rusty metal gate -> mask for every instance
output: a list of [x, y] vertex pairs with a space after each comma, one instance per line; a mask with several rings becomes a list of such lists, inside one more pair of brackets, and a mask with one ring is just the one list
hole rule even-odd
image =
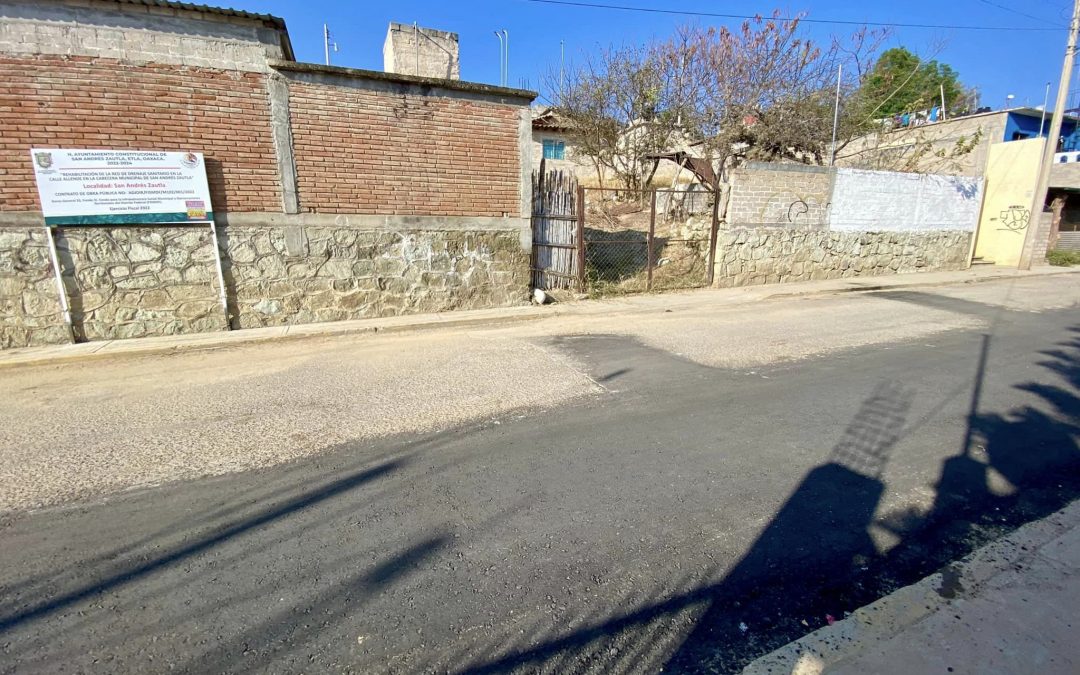
[[575, 289], [593, 296], [599, 296], [706, 286], [711, 282], [711, 261], [712, 193], [692, 186], [682, 189], [659, 189], [642, 191], [608, 188], [588, 188], [581, 186], [568, 174], [553, 171], [534, 175], [533, 240], [532, 284], [539, 289]]

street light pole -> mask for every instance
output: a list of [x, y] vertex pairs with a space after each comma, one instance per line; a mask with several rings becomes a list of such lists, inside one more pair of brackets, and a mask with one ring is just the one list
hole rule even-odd
[[1039, 137], [1042, 138], [1043, 133], [1048, 104], [1048, 100], [1051, 84], [1050, 82], [1047, 82], [1044, 97], [1044, 102], [1042, 107], [1042, 111], [1040, 123]]
[[509, 37], [508, 30], [505, 29], [502, 31], [504, 40], [504, 77], [503, 86], [509, 86]]
[[504, 49], [503, 47], [504, 43], [502, 33], [497, 30], [494, 32], [500, 43], [499, 54], [499, 65], [500, 69], [499, 76], [499, 85], [505, 85], [504, 66], [504, 55], [503, 57]]
[[1051, 121], [1038, 176], [1018, 268], [1023, 270], [1030, 269], [1032, 262], [1034, 243], [1033, 231], [1038, 229], [1045, 204], [1048, 188], [1050, 173], [1062, 127], [1080, 27], [1080, 0], [1074, 0], [1074, 7], [1070, 24], [1069, 33], [1055, 105], [1055, 111]]

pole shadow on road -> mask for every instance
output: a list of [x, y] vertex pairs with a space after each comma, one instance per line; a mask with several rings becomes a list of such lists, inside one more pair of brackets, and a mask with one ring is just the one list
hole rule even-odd
[[[456, 670], [467, 673], [528, 672], [538, 667], [555, 672], [582, 662], [609, 672], [737, 672], [746, 663], [825, 623], [825, 617], [862, 606], [903, 585], [909, 584], [1020, 524], [1051, 514], [1080, 494], [1080, 425], [1080, 327], [1070, 328], [1071, 338], [1044, 352], [1040, 366], [1061, 376], [1067, 387], [1025, 382], [1015, 388], [1037, 395], [1042, 404], [1021, 407], [1004, 414], [978, 411], [992, 337], [982, 334], [965, 436], [958, 454], [943, 462], [932, 507], [925, 513], [907, 510], [874, 518], [885, 488], [879, 477], [892, 447], [911, 428], [904, 425], [915, 390], [901, 383], [882, 383], [866, 398], [824, 465], [811, 469], [745, 555], [718, 583], [700, 586], [656, 602], [626, 601], [636, 608], [510, 653], [494, 642], [485, 648], [498, 658], [469, 662]], [[871, 525], [890, 531], [901, 543], [880, 554], [868, 534]], [[999, 473], [1016, 491], [1004, 497], [990, 490], [990, 473]], [[801, 617], [817, 617], [811, 625], [801, 625]]]
[[[403, 669], [482, 673], [541, 670], [556, 672], [593, 668], [603, 672], [733, 672], [752, 659], [824, 623], [826, 614], [837, 616], [927, 574], [1016, 525], [1052, 513], [1080, 493], [1080, 426], [1080, 327], [1072, 327], [1069, 338], [1042, 353], [1039, 367], [1059, 377], [1060, 384], [1028, 382], [1015, 386], [1034, 402], [1004, 413], [979, 410], [992, 344], [990, 333], [980, 337], [978, 361], [971, 391], [966, 433], [958, 451], [941, 465], [934, 502], [926, 512], [909, 510], [880, 514], [885, 488], [882, 475], [895, 446], [921, 422], [909, 420], [917, 384], [883, 380], [869, 391], [823, 463], [809, 470], [745, 553], [732, 564], [717, 562], [704, 584], [699, 571], [674, 576], [665, 589], [649, 589], [647, 597], [628, 590], [618, 612], [607, 601], [565, 612], [555, 626], [545, 619], [515, 624], [512, 638], [501, 626], [458, 650], [439, 654], [437, 664], [410, 660]], [[225, 569], [240, 569], [258, 578], [257, 554], [312, 545], [304, 537], [307, 529], [347, 520], [361, 533], [383, 490], [430, 489], [428, 479], [457, 460], [434, 460], [440, 436], [434, 435], [390, 456], [331, 467], [300, 483], [290, 468], [265, 485], [255, 481], [176, 520], [173, 528], [136, 538], [62, 570], [44, 560], [43, 572], [0, 587], [0, 642], [6, 658], [34, 658], [36, 650], [52, 652], [35, 665], [54, 670], [65, 664], [62, 631], [88, 631], [94, 615], [139, 605], [153, 607], [182, 592], [189, 576], [158, 582], [161, 571], [190, 568], [191, 578], [211, 579]], [[129, 634], [102, 636], [115, 643], [201, 625], [206, 634], [183, 636], [193, 641], [191, 655], [176, 665], [189, 672], [323, 669], [328, 664], [282, 660], [301, 657], [307, 645], [337, 639], [378, 594], [387, 593], [414, 573], [444, 561], [453, 540], [463, 534], [447, 518], [439, 526], [403, 534], [390, 546], [367, 542], [350, 548], [318, 570], [327, 580], [310, 579], [307, 570], [194, 603], [191, 609], [169, 607], [171, 625], [148, 623]], [[283, 599], [256, 617], [233, 617], [247, 622], [225, 627], [205, 621], [263, 596]], [[470, 528], [468, 536], [480, 542], [495, 525], [530, 505], [526, 494]], [[629, 367], [605, 370], [607, 382], [647, 382], [646, 364], [629, 362]], [[875, 527], [889, 531], [900, 543], [881, 553], [870, 534]], [[991, 489], [991, 473], [1017, 489], [1006, 496]], [[678, 378], [701, 377], [699, 367], [686, 364]], [[415, 473], [404, 486], [399, 476], [407, 467]], [[342, 652], [339, 666], [348, 667], [349, 652]]]

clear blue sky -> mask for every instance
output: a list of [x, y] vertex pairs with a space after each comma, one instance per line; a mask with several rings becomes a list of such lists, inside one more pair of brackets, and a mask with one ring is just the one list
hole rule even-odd
[[[667, 35], [682, 22], [737, 25], [740, 21], [540, 4], [519, 0], [407, 0], [346, 2], [327, 0], [220, 0], [222, 5], [284, 17], [299, 61], [323, 62], [322, 23], [327, 22], [341, 49], [331, 57], [335, 65], [382, 70], [381, 50], [388, 22], [395, 21], [456, 32], [460, 35], [462, 80], [498, 83], [498, 41], [492, 31], [505, 28], [510, 32], [510, 84], [539, 88], [543, 73], [559, 64], [560, 39], [564, 41], [567, 59], [609, 44], [640, 43]], [[1067, 0], [944, 0], [921, 2], [826, 0], [807, 0], [802, 4], [778, 4], [740, 0], [580, 0], [585, 2], [666, 9], [737, 14], [768, 13], [777, 8], [787, 13], [806, 12], [809, 19], [949, 25], [1001, 26], [1006, 30], [992, 31], [910, 28], [895, 28], [888, 45], [903, 45], [922, 55], [943, 44], [937, 58], [956, 69], [965, 83], [979, 88], [982, 104], [1001, 108], [1008, 93], [1016, 96], [1014, 104], [1041, 105], [1047, 81], [1052, 82], [1051, 107], [1059, 76], [1071, 3]], [[852, 32], [853, 26], [818, 24], [804, 26], [809, 37], [823, 41]], [[1051, 32], [1022, 32], [1011, 28], [1057, 26], [1061, 29]], [[1077, 106], [1080, 82], [1069, 97], [1069, 107]]]

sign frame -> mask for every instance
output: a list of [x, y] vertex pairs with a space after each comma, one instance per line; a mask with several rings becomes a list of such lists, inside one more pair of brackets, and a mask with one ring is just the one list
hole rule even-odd
[[[202, 153], [165, 151], [39, 148], [30, 148], [30, 153], [61, 310], [70, 342], [77, 343], [73, 319], [56, 248], [55, 230], [62, 228], [139, 227], [187, 227], [207, 225], [210, 230], [214, 252], [219, 299], [228, 330], [232, 330], [217, 226], [205, 173], [205, 161]], [[62, 193], [66, 203], [54, 202], [55, 192], [43, 183], [42, 176], [60, 172], [58, 183], [66, 179], [59, 168], [53, 169], [53, 153], [64, 153], [65, 159], [72, 153], [81, 153], [80, 158], [107, 162], [105, 167], [85, 168], [70, 168], [71, 172], [97, 170], [107, 172], [90, 178], [99, 182], [81, 187], [99, 187], [107, 192], [86, 191]], [[170, 197], [160, 196], [155, 203], [152, 192], [126, 193], [128, 187], [145, 190], [168, 185], [168, 180], [150, 178], [155, 182], [146, 182], [147, 174], [135, 174], [138, 178], [124, 178], [124, 171], [148, 170], [138, 165], [139, 160], [163, 160], [182, 165], [160, 167], [159, 171], [174, 171], [163, 176], [174, 178], [181, 172], [180, 180], [193, 185], [172, 190], [189, 193]], [[147, 211], [146, 203], [166, 204], [175, 208], [171, 211]], [[185, 211], [176, 211], [177, 202], [184, 202]], [[103, 204], [119, 201], [120, 205], [103, 208]], [[91, 213], [71, 212], [80, 208], [89, 208]], [[130, 207], [124, 208], [125, 197], [133, 201]], [[96, 202], [93, 197], [103, 197], [102, 203]]]

